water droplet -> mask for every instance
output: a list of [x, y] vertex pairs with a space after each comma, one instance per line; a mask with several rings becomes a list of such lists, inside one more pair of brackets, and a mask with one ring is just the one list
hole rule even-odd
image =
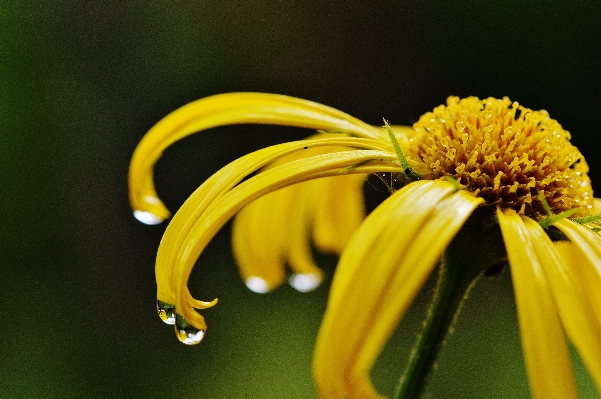
[[163, 220], [152, 213], [147, 211], [136, 210], [132, 213], [136, 219], [142, 223], [149, 225], [153, 225], [160, 224]]
[[270, 291], [269, 287], [266, 281], [263, 279], [259, 277], [254, 276], [249, 278], [245, 281], [246, 286], [252, 291], [256, 293], [266, 293]]
[[319, 286], [322, 280], [320, 275], [309, 273], [307, 274], [292, 274], [289, 278], [288, 282], [292, 287], [301, 292], [308, 292], [313, 290]]
[[194, 345], [199, 343], [203, 339], [205, 331], [197, 329], [188, 323], [185, 318], [176, 313], [175, 329], [177, 338], [183, 343], [187, 345]]
[[156, 304], [157, 312], [162, 321], [167, 324], [171, 325], [175, 324], [175, 306], [161, 301], [157, 299]]

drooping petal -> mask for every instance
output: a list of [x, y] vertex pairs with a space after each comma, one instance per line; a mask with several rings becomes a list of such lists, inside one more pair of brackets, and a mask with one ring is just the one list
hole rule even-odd
[[[598, 388], [601, 387], [601, 324], [597, 323], [594, 311], [584, 294], [581, 286], [575, 276], [573, 270], [578, 265], [571, 265], [564, 260], [557, 248], [551, 241], [540, 225], [531, 219], [525, 219], [524, 224], [531, 238], [532, 244], [551, 289], [563, 325], [567, 335], [573, 343], [597, 384]], [[574, 246], [572, 243], [565, 242], [560, 245]]]
[[[295, 161], [269, 169], [243, 182], [208, 205], [204, 213], [195, 220], [184, 239], [174, 264], [163, 264], [156, 267], [172, 268], [172, 281], [175, 288], [176, 306], [177, 313], [184, 317], [192, 325], [202, 322], [202, 317], [196, 312], [188, 301], [187, 281], [196, 260], [208, 243], [221, 227], [237, 212], [247, 204], [265, 194], [278, 189], [300, 182], [317, 178], [349, 173], [372, 173], [376, 171], [398, 171], [399, 167], [395, 163], [395, 155], [386, 152], [365, 150], [356, 150], [325, 154]], [[160, 244], [164, 245], [165, 239]]]
[[240, 211], [234, 219], [232, 227], [232, 246], [241, 276], [250, 290], [259, 293], [265, 293], [280, 285], [285, 280], [285, 261], [282, 254], [283, 238], [280, 229], [280, 223], [283, 217], [284, 206], [276, 207], [271, 204], [281, 205], [283, 189], [265, 195], [249, 204]]
[[393, 194], [370, 214], [353, 237], [342, 255], [333, 282], [326, 312], [318, 337], [314, 357], [313, 370], [320, 397], [327, 399], [354, 398], [379, 398], [369, 379], [368, 373], [389, 335], [396, 326], [436, 264], [445, 248], [475, 208], [481, 201], [462, 191], [454, 193], [455, 188], [451, 183], [440, 181], [420, 181], [408, 185]]
[[364, 219], [366, 214], [363, 198], [362, 188], [366, 177], [359, 175], [348, 175], [329, 179], [321, 186], [313, 224], [313, 234], [316, 246], [322, 251], [340, 254], [346, 247], [352, 236]]
[[310, 291], [318, 286], [323, 278], [323, 273], [313, 260], [311, 245], [310, 227], [315, 217], [316, 200], [315, 196], [319, 193], [320, 188], [327, 185], [333, 180], [339, 179], [348, 176], [336, 176], [304, 182], [294, 186], [281, 189], [287, 197], [289, 206], [285, 208], [289, 213], [282, 215], [280, 234], [284, 243], [284, 251], [288, 264], [293, 272], [288, 281], [292, 287], [303, 292]]
[[[520, 216], [514, 210], [498, 211], [497, 214], [508, 256], [515, 294], [523, 349], [531, 389], [534, 397], [538, 399], [561, 399], [578, 398], [568, 348], [557, 311], [557, 306], [534, 243], [530, 230]], [[548, 262], [549, 258], [543, 259]]]
[[180, 108], [168, 115], [156, 124], [141, 140], [132, 157], [129, 174], [130, 202], [136, 216], [143, 222], [152, 224], [160, 222], [170, 216], [169, 212], [159, 198], [154, 187], [153, 176], [153, 168], [165, 149], [175, 142], [193, 133], [218, 126], [249, 123], [295, 126], [319, 130], [342, 132], [365, 138], [378, 139], [382, 137], [381, 131], [347, 114], [322, 104], [287, 96], [262, 93], [230, 93], [212, 96], [195, 101]]
[[[309, 229], [314, 213], [314, 200], [316, 184], [325, 180], [336, 179], [343, 176], [336, 176], [301, 183], [275, 191], [255, 200], [242, 209], [234, 218], [232, 233], [232, 240], [234, 253], [244, 280], [257, 277], [265, 280], [267, 290], [273, 289], [283, 281], [285, 273], [285, 265], [288, 264], [295, 274], [291, 278], [291, 282], [304, 291], [310, 290], [311, 281], [314, 289], [321, 281], [323, 274], [312, 259]], [[276, 266], [278, 270], [276, 281], [267, 277]], [[265, 265], [266, 260], [271, 264]]]
[[570, 239], [573, 245], [564, 249], [571, 252], [571, 256], [565, 253], [566, 258], [573, 266], [572, 268], [575, 272], [575, 276], [596, 315], [597, 321], [601, 325], [601, 237], [591, 231], [585, 227], [574, 222], [568, 219], [564, 219], [554, 224]]
[[[260, 292], [265, 292], [274, 288], [282, 282], [286, 263], [294, 273], [288, 280], [294, 288], [304, 292], [313, 289], [318, 286], [322, 279], [322, 273], [313, 260], [311, 245], [311, 229], [318, 248], [324, 251], [324, 244], [330, 249], [341, 250], [363, 219], [365, 213], [363, 204], [362, 185], [365, 180], [364, 175], [342, 175], [304, 182], [267, 194], [244, 207], [234, 218], [232, 233], [233, 248], [243, 279], [252, 284], [251, 289]], [[282, 157], [267, 167], [272, 167], [311, 155], [316, 155], [337, 150], [342, 151], [349, 148], [314, 147]], [[327, 238], [323, 235], [326, 230]]]
[[[183, 241], [188, 234], [193, 225], [211, 204], [230, 190], [247, 176], [268, 164], [280, 158], [295, 152], [304, 153], [305, 149], [323, 146], [337, 148], [341, 146], [379, 150], [389, 148], [391, 152], [393, 148], [386, 143], [373, 140], [332, 135], [332, 137], [319, 138], [281, 144], [259, 150], [235, 160], [217, 172], [198, 188], [181, 207], [169, 224], [165, 232], [158, 251], [156, 263], [156, 276], [158, 292], [158, 299], [170, 304], [175, 304], [174, 288], [172, 284], [172, 268]], [[204, 305], [198, 303], [200, 309]]]
[[[431, 270], [438, 262], [440, 256], [477, 206], [485, 202], [480, 198], [475, 197], [464, 191], [460, 191], [441, 200], [433, 210], [431, 217], [414, 239], [414, 244], [409, 247], [404, 256], [399, 262], [403, 266], [390, 283], [388, 289], [382, 299], [383, 306], [378, 308], [369, 335], [365, 335], [353, 369], [353, 377], [357, 382], [366, 379], [378, 355], [396, 326], [407, 309], [407, 305], [412, 302], [414, 296], [425, 281], [418, 271]], [[387, 263], [384, 258], [380, 263]]]

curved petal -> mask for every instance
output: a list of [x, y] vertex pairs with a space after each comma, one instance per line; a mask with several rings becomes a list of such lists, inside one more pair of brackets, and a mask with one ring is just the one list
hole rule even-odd
[[257, 293], [265, 293], [280, 285], [285, 280], [285, 262], [282, 248], [284, 244], [280, 223], [284, 216], [282, 212], [286, 209], [282, 206], [274, 207], [274, 203], [281, 206], [283, 189], [268, 194], [250, 203], [239, 212], [233, 220], [232, 229], [232, 249], [237, 262], [240, 273], [248, 288]]
[[[474, 197], [465, 191], [459, 191], [440, 201], [434, 209], [429, 220], [422, 228], [414, 239], [414, 244], [410, 246], [399, 262], [402, 266], [390, 282], [389, 287], [381, 301], [384, 306], [378, 307], [369, 335], [365, 335], [353, 369], [354, 379], [359, 381], [363, 378], [367, 379], [368, 374], [383, 347], [417, 292], [425, 282], [419, 271], [433, 270], [441, 255], [478, 205], [484, 202], [481, 198]], [[389, 261], [382, 259], [381, 264]]]
[[321, 282], [323, 278], [323, 273], [313, 260], [310, 238], [310, 224], [314, 221], [316, 202], [316, 196], [321, 188], [328, 185], [333, 180], [349, 176], [334, 176], [305, 182], [282, 190], [286, 196], [289, 204], [285, 209], [289, 214], [283, 214], [281, 220], [282, 227], [280, 234], [284, 243], [284, 252], [289, 265], [294, 274], [290, 277], [289, 282], [295, 289], [306, 292], [316, 288]]
[[365, 181], [365, 176], [359, 175], [348, 175], [327, 179], [320, 189], [320, 194], [316, 206], [313, 224], [313, 235], [316, 247], [322, 251], [340, 254], [347, 245], [355, 231], [359, 228], [366, 215], [362, 188]]
[[[342, 177], [337, 176], [304, 182], [269, 193], [245, 206], [234, 218], [232, 232], [232, 240], [234, 253], [244, 280], [257, 277], [265, 281], [266, 292], [278, 286], [283, 280], [286, 262], [297, 275], [291, 278], [301, 290], [303, 282], [308, 283], [312, 275], [315, 288], [321, 282], [322, 272], [312, 259], [309, 230], [314, 211], [314, 196], [320, 192], [316, 191], [316, 183]], [[269, 279], [270, 270], [275, 267], [277, 262], [278, 280]], [[274, 266], [264, 264], [269, 258]], [[305, 285], [306, 290], [310, 289]]]
[[326, 312], [318, 337], [314, 356], [313, 371], [320, 396], [326, 399], [355, 398], [379, 398], [368, 377], [368, 372], [388, 337], [435, 266], [443, 251], [471, 213], [482, 201], [462, 191], [455, 193], [455, 188], [451, 183], [440, 181], [419, 181], [408, 185], [393, 194], [370, 214], [353, 237], [342, 255], [333, 282]]
[[[362, 185], [365, 180], [365, 175], [341, 175], [303, 182], [268, 194], [247, 205], [234, 217], [232, 233], [233, 248], [243, 279], [252, 283], [251, 291], [266, 292], [274, 288], [282, 282], [286, 263], [294, 273], [288, 280], [293, 287], [303, 292], [311, 290], [318, 286], [322, 279], [322, 273], [313, 260], [310, 240], [312, 226], [314, 239], [319, 249], [324, 249], [324, 236], [317, 233], [327, 230], [326, 244], [331, 248], [341, 249], [362, 221], [365, 213], [363, 205]], [[267, 167], [272, 167], [311, 155], [317, 155], [336, 150], [343, 151], [349, 148], [320, 147], [309, 149], [282, 157]]]
[[169, 114], [155, 125], [142, 139], [133, 154], [130, 165], [129, 176], [130, 202], [136, 216], [145, 223], [158, 223], [169, 216], [169, 212], [157, 196], [153, 180], [153, 168], [165, 149], [176, 141], [196, 132], [218, 126], [249, 123], [285, 125], [321, 130], [342, 132], [365, 138], [379, 139], [383, 136], [379, 130], [345, 113], [321, 104], [288, 96], [262, 93], [229, 93], [207, 97], [188, 104]]
[[[515, 294], [524, 356], [532, 393], [535, 398], [546, 399], [556, 399], [578, 398], [568, 348], [560, 322], [550, 285], [541, 265], [543, 261], [549, 262], [549, 257], [540, 259], [531, 234], [532, 227], [528, 228], [520, 216], [513, 210], [502, 211], [498, 209], [497, 214], [508, 256]], [[540, 244], [542, 250], [549, 249]]]
[[[530, 219], [525, 219], [524, 224], [531, 238], [532, 244], [551, 289], [563, 325], [566, 333], [578, 351], [601, 392], [601, 326], [597, 321], [594, 312], [573, 272], [573, 268], [568, 266], [561, 254], [538, 223]], [[560, 245], [574, 246], [572, 243], [565, 242]]]
[[[373, 140], [332, 135], [332, 137], [305, 140], [275, 145], [244, 156], [232, 162], [217, 172], [208, 179], [196, 190], [190, 196], [180, 208], [167, 227], [157, 253], [156, 268], [156, 277], [158, 289], [158, 299], [170, 304], [175, 304], [174, 289], [172, 283], [172, 268], [183, 241], [188, 234], [193, 225], [207, 209], [210, 205], [230, 190], [247, 176], [268, 164], [282, 157], [297, 152], [304, 154], [306, 149], [323, 146], [337, 148], [341, 146], [372, 149], [376, 150], [389, 148], [392, 154], [392, 147], [385, 143]], [[203, 306], [199, 302], [197, 307]]]
[[157, 264], [157, 267], [171, 269], [173, 284], [175, 288], [176, 311], [194, 326], [203, 322], [201, 316], [193, 310], [188, 298], [187, 281], [196, 260], [208, 243], [221, 227], [237, 212], [243, 207], [255, 199], [269, 192], [300, 182], [317, 178], [348, 173], [372, 173], [376, 171], [399, 171], [399, 166], [395, 164], [395, 155], [386, 152], [365, 150], [337, 152], [294, 161], [265, 171], [240, 184], [209, 205], [206, 210], [195, 222], [184, 239], [174, 264]]
[[575, 276], [583, 290], [596, 315], [597, 321], [601, 325], [601, 238], [587, 228], [568, 219], [563, 219], [553, 225], [560, 229], [569, 239], [574, 244], [565, 250], [571, 251], [571, 255], [565, 254], [570, 263], [575, 271]]

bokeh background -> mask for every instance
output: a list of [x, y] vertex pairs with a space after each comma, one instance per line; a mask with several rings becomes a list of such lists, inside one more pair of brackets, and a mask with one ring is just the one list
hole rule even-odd
[[[145, 226], [134, 220], [128, 205], [126, 180], [129, 159], [138, 141], [155, 122], [178, 107], [203, 96], [232, 91], [261, 91], [292, 95], [328, 104], [376, 125], [385, 117], [395, 124], [410, 124], [451, 95], [507, 96], [533, 109], [545, 109], [568, 130], [590, 164], [592, 182], [601, 182], [600, 134], [601, 74], [601, 4], [597, 1], [420, 1], [212, 0], [148, 1], [0, 0], [0, 329], [0, 398], [316, 398], [310, 372], [311, 355], [336, 258], [319, 256], [329, 280], [313, 293], [301, 294], [286, 286], [266, 295], [251, 294], [239, 279], [229, 247], [229, 226], [222, 231], [202, 256], [190, 281], [193, 294], [204, 300], [220, 297], [219, 306], [204, 312], [210, 328], [202, 345], [185, 347], [155, 315], [154, 257], [165, 225]], [[480, 282], [473, 291], [444, 350], [429, 390], [432, 398], [529, 398], [508, 272]], [[168, 149], [156, 167], [157, 190], [172, 211], [208, 176], [236, 157], [269, 144], [302, 138], [310, 132], [297, 129], [262, 126], [222, 127], [187, 138]], [[379, 360], [373, 376], [380, 391], [391, 395], [416, 337], [432, 288], [431, 283], [422, 293]], [[599, 397], [575, 356], [582, 398]], [[377, 199], [381, 191], [367, 186], [368, 196]]]

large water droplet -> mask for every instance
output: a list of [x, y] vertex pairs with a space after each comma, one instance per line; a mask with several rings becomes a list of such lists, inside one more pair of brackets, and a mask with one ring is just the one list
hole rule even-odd
[[254, 276], [249, 278], [245, 281], [246, 286], [252, 291], [256, 293], [266, 293], [270, 291], [269, 286], [265, 280], [259, 277]]
[[176, 313], [175, 329], [176, 335], [179, 340], [183, 343], [187, 345], [194, 345], [199, 343], [203, 339], [205, 331], [197, 329], [188, 323], [185, 318]]
[[320, 275], [309, 273], [307, 274], [293, 274], [289, 277], [288, 281], [291, 286], [297, 290], [301, 292], [308, 292], [313, 290], [319, 286], [322, 280]]
[[164, 219], [158, 217], [154, 214], [150, 212], [146, 211], [136, 210], [133, 213], [134, 217], [139, 221], [145, 224], [149, 225], [153, 225], [160, 224], [163, 220]]
[[157, 312], [162, 321], [167, 324], [171, 325], [175, 324], [176, 317], [175, 316], [175, 306], [161, 301], [157, 299], [156, 304]]

